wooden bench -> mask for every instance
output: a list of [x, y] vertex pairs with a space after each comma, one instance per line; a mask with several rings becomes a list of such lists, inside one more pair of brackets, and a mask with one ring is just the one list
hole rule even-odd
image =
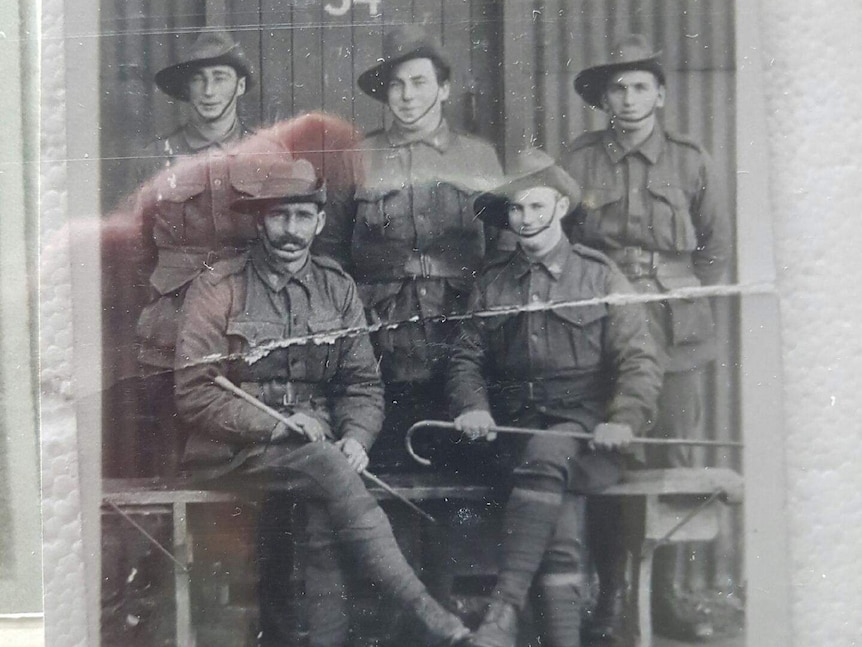
[[[736, 503], [742, 501], [742, 477], [732, 470], [720, 468], [675, 469], [631, 471], [624, 481], [595, 496], [622, 497], [642, 507], [644, 535], [637, 555], [639, 624], [642, 647], [651, 647], [650, 586], [653, 554], [656, 548], [665, 543], [713, 540], [719, 531], [719, 511], [721, 501]], [[195, 634], [191, 619], [190, 572], [193, 557], [188, 520], [188, 505], [252, 501], [250, 494], [201, 489], [188, 482], [145, 479], [103, 480], [103, 510], [140, 514], [170, 514], [173, 525], [171, 550], [174, 560], [176, 624], [175, 633], [178, 647], [195, 646]], [[500, 492], [488, 486], [479, 485], [444, 474], [425, 473], [416, 475], [397, 475], [383, 478], [400, 494], [413, 501], [486, 502], [499, 501]], [[381, 500], [392, 499], [391, 495], [378, 488], [370, 487], [369, 491]]]

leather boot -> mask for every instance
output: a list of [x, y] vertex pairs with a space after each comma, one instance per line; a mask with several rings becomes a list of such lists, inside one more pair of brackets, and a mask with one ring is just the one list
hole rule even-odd
[[583, 634], [586, 641], [608, 647], [629, 647], [632, 643], [631, 632], [627, 629], [626, 615], [627, 609], [625, 587], [604, 586], [601, 590], [595, 607], [590, 616], [589, 620], [585, 625]]
[[515, 606], [501, 599], [493, 599], [485, 615], [481, 624], [469, 642], [470, 647], [515, 647], [518, 633], [518, 611]]
[[653, 565], [652, 614], [655, 633], [663, 636], [684, 641], [701, 641], [713, 637], [714, 629], [711, 620], [705, 611], [683, 604], [677, 595], [676, 582], [677, 565], [680, 561], [680, 545], [664, 546], [656, 551]]

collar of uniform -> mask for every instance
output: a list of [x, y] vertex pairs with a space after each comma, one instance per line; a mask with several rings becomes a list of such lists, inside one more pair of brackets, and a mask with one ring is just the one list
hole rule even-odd
[[654, 129], [644, 142], [633, 149], [627, 151], [618, 141], [615, 132], [611, 126], [605, 132], [603, 139], [604, 148], [607, 152], [613, 164], [617, 164], [627, 155], [639, 153], [645, 157], [651, 164], [655, 164], [659, 157], [663, 148], [664, 134], [660, 123], [656, 120]]
[[190, 149], [195, 152], [203, 150], [210, 147], [216, 147], [220, 148], [241, 138], [245, 129], [237, 117], [230, 129], [222, 139], [218, 141], [212, 141], [204, 137], [192, 122], [187, 123], [183, 130], [183, 134]]
[[444, 118], [436, 129], [430, 133], [420, 136], [416, 136], [400, 127], [399, 122], [394, 122], [386, 132], [387, 139], [390, 145], [394, 147], [403, 146], [420, 142], [428, 145], [440, 152], [445, 153], [451, 145], [453, 135], [445, 118]]
[[290, 281], [294, 281], [307, 290], [307, 284], [310, 279], [310, 271], [311, 265], [309, 256], [301, 269], [295, 273], [290, 273], [283, 268], [275, 264], [267, 254], [263, 244], [259, 243], [252, 248], [251, 257], [252, 264], [260, 279], [274, 292], [278, 292], [285, 288]]
[[529, 271], [532, 266], [536, 265], [540, 266], [546, 270], [554, 280], [558, 280], [562, 274], [571, 253], [571, 249], [568, 241], [565, 236], [561, 236], [557, 244], [541, 259], [534, 261], [527, 257], [523, 250], [519, 245], [517, 254], [515, 254], [515, 273], [517, 278], [521, 278]]

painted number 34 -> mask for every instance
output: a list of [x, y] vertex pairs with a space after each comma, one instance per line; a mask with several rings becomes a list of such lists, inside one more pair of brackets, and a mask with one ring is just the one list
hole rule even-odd
[[337, 5], [332, 3], [328, 3], [324, 6], [324, 10], [329, 14], [335, 16], [342, 16], [346, 14], [350, 11], [352, 5], [367, 5], [371, 16], [375, 16], [379, 14], [379, 6], [383, 0], [341, 0], [341, 4]]

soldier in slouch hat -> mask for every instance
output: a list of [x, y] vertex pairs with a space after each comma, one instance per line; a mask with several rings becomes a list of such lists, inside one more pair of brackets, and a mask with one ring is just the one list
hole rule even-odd
[[[563, 234], [562, 220], [581, 199], [578, 184], [543, 152], [531, 149], [520, 155], [509, 181], [475, 200], [475, 213], [489, 225], [509, 228], [517, 240], [516, 250], [496, 255], [480, 273], [470, 299], [471, 318], [464, 320], [449, 365], [448, 394], [455, 427], [471, 438], [493, 439], [489, 430], [495, 423], [564, 433], [498, 439], [496, 443], [514, 444], [513, 488], [505, 509], [499, 574], [489, 609], [472, 642], [475, 647], [515, 647], [519, 616], [531, 588], [536, 592], [543, 645], [551, 647], [579, 647], [581, 606], [587, 597], [584, 540], [584, 494], [597, 492], [621, 479], [625, 452], [653, 415], [662, 376], [642, 305], [602, 303], [604, 297], [633, 291], [614, 263], [598, 252], [568, 241]], [[565, 431], [592, 433], [591, 443], [565, 436]]]
[[[659, 52], [653, 52], [641, 35], [632, 34], [615, 45], [608, 60], [579, 72], [573, 85], [587, 104], [608, 113], [611, 122], [606, 129], [584, 134], [569, 144], [561, 164], [580, 184], [584, 192], [583, 204], [572, 224], [573, 239], [600, 250], [616, 262], [638, 292], [664, 294], [675, 289], [713, 285], [722, 281], [731, 253], [730, 221], [723, 189], [701, 144], [664, 127], [657, 116], [665, 101], [665, 75]], [[671, 298], [648, 304], [650, 328], [657, 342], [665, 374], [653, 435], [669, 438], [688, 438], [699, 429], [704, 405], [704, 367], [714, 356], [714, 326], [709, 300]], [[618, 516], [603, 502], [604, 509], [592, 515], [596, 523], [596, 564], [602, 586], [592, 632], [595, 636], [613, 639], [620, 634], [625, 564], [621, 545], [614, 547], [613, 538], [620, 537]], [[653, 612], [657, 632], [685, 639], [699, 639], [711, 636], [713, 629], [705, 616], [686, 617], [673, 597], [678, 548], [666, 547], [657, 551], [654, 565]], [[649, 467], [691, 467], [689, 446], [655, 447], [646, 453]]]
[[[219, 262], [194, 281], [185, 300], [176, 353], [176, 399], [179, 412], [192, 428], [183, 459], [199, 477], [216, 480], [227, 486], [285, 491], [307, 504], [309, 515], [309, 556], [305, 580], [310, 646], [344, 647], [348, 640], [348, 619], [343, 562], [345, 558], [384, 595], [393, 600], [423, 632], [423, 645], [439, 647], [459, 645], [468, 633], [461, 621], [434, 601], [402, 555], [385, 515], [358, 475], [368, 464], [367, 452], [381, 427], [383, 407], [381, 382], [368, 335], [361, 332], [365, 319], [354, 281], [333, 260], [310, 255], [311, 243], [324, 227], [326, 190], [308, 161], [276, 159], [258, 168], [259, 179], [251, 178], [232, 208], [254, 216], [259, 239], [247, 254]], [[221, 376], [281, 413], [287, 421], [279, 421], [216, 383]], [[284, 532], [281, 549], [287, 553], [293, 535]], [[264, 644], [284, 644], [282, 638], [263, 635]]]
[[386, 34], [382, 59], [358, 78], [359, 89], [387, 106], [392, 120], [386, 129], [369, 134], [359, 145], [360, 182], [342, 210], [334, 210], [320, 239], [318, 250], [339, 260], [356, 280], [371, 322], [385, 325], [374, 337], [386, 388], [387, 413], [381, 445], [393, 447], [393, 464], [406, 457], [400, 435], [418, 419], [439, 417], [446, 408], [443, 392], [444, 369], [454, 327], [442, 317], [465, 312], [469, 289], [485, 255], [485, 232], [481, 222], [473, 217], [471, 197], [499, 182], [502, 172], [494, 148], [484, 140], [453, 130], [444, 115], [443, 106], [449, 97], [452, 66], [445, 51], [422, 27], [407, 24]]

